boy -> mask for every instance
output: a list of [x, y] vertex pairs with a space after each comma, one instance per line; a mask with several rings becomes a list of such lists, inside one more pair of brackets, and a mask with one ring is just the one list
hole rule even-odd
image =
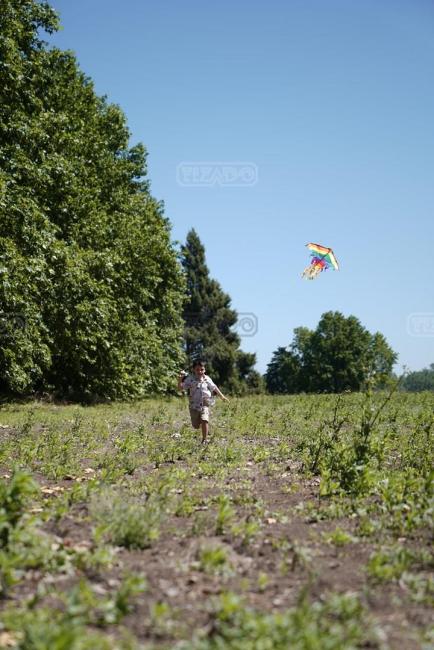
[[203, 360], [198, 359], [193, 362], [193, 373], [187, 376], [185, 372], [181, 373], [178, 379], [178, 390], [189, 390], [189, 403], [190, 415], [193, 428], [202, 430], [202, 442], [204, 445], [207, 441], [209, 428], [209, 408], [213, 405], [214, 401], [212, 396], [214, 392], [225, 401], [230, 401], [221, 392], [211, 379], [205, 373], [205, 364]]

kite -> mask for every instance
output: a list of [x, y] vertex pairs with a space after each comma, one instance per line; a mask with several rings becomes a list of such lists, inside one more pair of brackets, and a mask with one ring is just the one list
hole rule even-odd
[[321, 272], [331, 268], [338, 270], [339, 266], [332, 249], [313, 243], [308, 243], [307, 246], [311, 253], [311, 263], [304, 271], [302, 275], [303, 278], [311, 280], [315, 279]]

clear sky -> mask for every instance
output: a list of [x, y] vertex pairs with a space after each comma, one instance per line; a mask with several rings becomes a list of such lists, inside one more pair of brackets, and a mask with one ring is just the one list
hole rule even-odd
[[[73, 49], [84, 72], [93, 79], [97, 93], [120, 105], [127, 117], [133, 145], [141, 140], [147, 148], [152, 193], [165, 202], [165, 211], [173, 226], [173, 240], [184, 241], [188, 230], [194, 226], [205, 246], [210, 273], [232, 298], [232, 305], [241, 314], [240, 329], [243, 350], [257, 352], [258, 369], [264, 372], [274, 350], [291, 342], [294, 328], [301, 325], [314, 329], [324, 311], [337, 310], [356, 317], [372, 332], [381, 331], [399, 356], [398, 370], [404, 365], [415, 371], [434, 362], [434, 2], [428, 0], [188, 0], [50, 0], [60, 14], [63, 30], [49, 40], [63, 49]], [[303, 281], [300, 276], [309, 259], [305, 244], [311, 241], [332, 247], [342, 269], [324, 273], [314, 282]]]

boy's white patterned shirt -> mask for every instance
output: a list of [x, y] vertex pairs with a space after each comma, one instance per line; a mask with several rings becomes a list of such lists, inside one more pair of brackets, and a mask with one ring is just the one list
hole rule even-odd
[[216, 388], [216, 386], [209, 376], [205, 375], [199, 380], [195, 375], [189, 374], [181, 384], [183, 389], [187, 389], [189, 392], [189, 399], [190, 407], [195, 410], [201, 410], [203, 406], [210, 406], [213, 402], [213, 392]]

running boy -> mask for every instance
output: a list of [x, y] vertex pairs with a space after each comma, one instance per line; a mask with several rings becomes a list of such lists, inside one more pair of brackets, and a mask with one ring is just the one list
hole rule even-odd
[[193, 428], [202, 430], [202, 443], [207, 443], [209, 428], [209, 416], [210, 406], [214, 405], [213, 393], [216, 393], [219, 397], [225, 401], [230, 401], [221, 392], [211, 379], [205, 373], [205, 364], [203, 360], [198, 359], [193, 362], [193, 373], [188, 375], [181, 373], [178, 380], [178, 390], [189, 390], [189, 403], [190, 415]]

